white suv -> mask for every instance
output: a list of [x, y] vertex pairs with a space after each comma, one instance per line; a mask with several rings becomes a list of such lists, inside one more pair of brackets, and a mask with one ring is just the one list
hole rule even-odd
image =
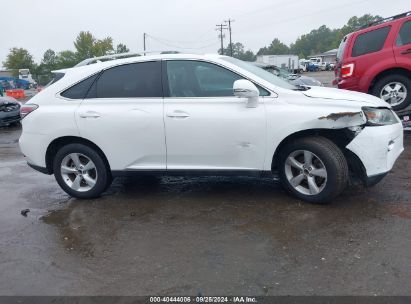
[[272, 176], [278, 174], [285, 188], [300, 199], [320, 203], [327, 202], [343, 191], [354, 175], [368, 185], [376, 184], [390, 170], [403, 149], [403, 128], [398, 118], [385, 102], [371, 95], [321, 87], [297, 87], [259, 68], [234, 58], [216, 55], [164, 54], [120, 59], [57, 71], [57, 81], [41, 92], [22, 107], [23, 129], [19, 144], [30, 166], [44, 173], [54, 174], [58, 183], [68, 194], [80, 198], [91, 198], [99, 195], [109, 186], [113, 177], [124, 174], [168, 174]]

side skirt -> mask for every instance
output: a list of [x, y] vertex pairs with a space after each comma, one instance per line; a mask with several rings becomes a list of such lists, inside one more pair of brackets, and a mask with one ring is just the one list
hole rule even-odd
[[237, 170], [125, 170], [123, 171], [119, 170], [115, 170], [111, 172], [113, 177], [129, 176], [228, 176], [232, 176], [255, 177], [259, 178], [262, 177], [271, 178], [275, 178], [278, 176], [271, 171]]

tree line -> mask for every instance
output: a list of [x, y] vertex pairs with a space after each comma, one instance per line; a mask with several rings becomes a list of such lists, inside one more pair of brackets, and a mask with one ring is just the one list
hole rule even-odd
[[129, 50], [126, 45], [121, 43], [114, 47], [113, 44], [113, 40], [110, 36], [103, 39], [98, 39], [86, 30], [79, 33], [74, 42], [74, 51], [68, 50], [57, 52], [51, 49], [46, 50], [39, 64], [35, 63], [32, 55], [25, 48], [12, 48], [3, 63], [5, 68], [13, 71], [14, 76], [18, 76], [18, 69], [25, 68], [29, 68], [32, 73], [40, 84], [44, 84], [52, 78], [51, 71], [60, 69], [69, 68], [88, 58], [102, 56], [110, 54], [127, 53]]
[[[74, 42], [74, 51], [70, 50], [66, 50], [58, 52], [50, 49], [46, 50], [39, 64], [35, 63], [32, 55], [25, 48], [12, 48], [3, 64], [4, 67], [13, 71], [16, 77], [19, 68], [29, 68], [41, 85], [48, 81], [52, 76], [50, 71], [72, 67], [84, 59], [111, 54], [126, 53], [130, 51], [125, 44], [120, 43], [114, 47], [112, 38], [97, 39], [89, 31], [81, 31]], [[233, 56], [239, 59], [249, 61], [255, 61], [257, 55], [273, 55], [292, 54], [297, 55], [301, 58], [305, 58], [310, 55], [321, 53], [337, 47], [344, 36], [362, 26], [382, 19], [382, 17], [366, 14], [360, 17], [352, 16], [342, 28], [336, 29], [331, 29], [324, 25], [301, 36], [293, 43], [289, 46], [282, 42], [277, 37], [268, 45], [260, 48], [256, 54], [250, 50], [246, 50], [243, 44], [238, 42], [232, 44]], [[230, 55], [230, 45], [223, 49], [224, 55]]]
[[[259, 49], [255, 54], [250, 50], [246, 50], [243, 44], [239, 42], [233, 44], [233, 57], [243, 60], [250, 61], [254, 61], [258, 55], [279, 55], [290, 54], [297, 55], [301, 58], [306, 58], [311, 55], [319, 54], [332, 49], [338, 48], [341, 41], [344, 36], [359, 29], [360, 27], [382, 19], [382, 17], [377, 15], [375, 16], [368, 14], [366, 14], [360, 17], [352, 16], [342, 28], [335, 29], [331, 29], [324, 25], [301, 36], [293, 43], [289, 46], [282, 42], [276, 37], [270, 44]], [[230, 55], [230, 44], [222, 51], [226, 55]], [[218, 50], [221, 54], [221, 49]]]

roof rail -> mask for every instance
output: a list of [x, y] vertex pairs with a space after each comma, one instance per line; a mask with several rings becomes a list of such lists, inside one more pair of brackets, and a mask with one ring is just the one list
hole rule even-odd
[[102, 56], [89, 58], [82, 61], [75, 65], [74, 67], [77, 67], [84, 66], [104, 61], [114, 60], [122, 58], [127, 58], [143, 56], [147, 54], [176, 54], [180, 52], [174, 51], [151, 51], [149, 52], [145, 51], [147, 52], [127, 53], [114, 54]]
[[386, 18], [381, 19], [370, 23], [359, 27], [359, 29], [364, 29], [369, 27], [372, 26], [380, 24], [398, 19], [406, 17], [411, 15], [411, 11], [409, 11], [404, 13], [403, 13]]

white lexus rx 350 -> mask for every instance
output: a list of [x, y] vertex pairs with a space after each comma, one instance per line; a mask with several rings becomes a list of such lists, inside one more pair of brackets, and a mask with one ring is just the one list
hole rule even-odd
[[113, 60], [57, 71], [55, 81], [21, 108], [23, 130], [20, 140], [20, 146], [30, 166], [46, 174], [54, 174], [59, 184], [69, 195], [80, 198], [92, 198], [101, 194], [110, 184], [113, 177], [125, 174], [223, 175], [268, 176], [278, 174], [284, 187], [295, 196], [306, 201], [319, 203], [328, 202], [343, 191], [354, 177], [368, 186], [378, 183], [390, 170], [403, 149], [403, 130], [399, 119], [386, 103], [371, 95], [323, 87], [297, 87], [259, 68], [234, 58], [216, 55], [164, 54]]

